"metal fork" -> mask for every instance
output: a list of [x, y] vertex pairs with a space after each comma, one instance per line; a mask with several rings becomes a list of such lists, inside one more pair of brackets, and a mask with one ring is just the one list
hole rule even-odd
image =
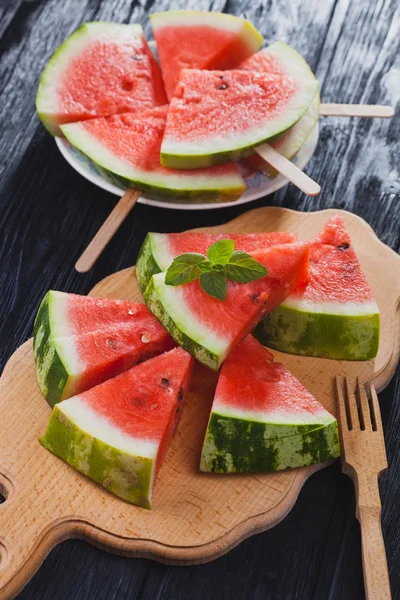
[[386, 555], [381, 526], [381, 503], [378, 484], [378, 476], [388, 467], [379, 405], [376, 391], [372, 384], [361, 384], [360, 380], [352, 381], [347, 378], [336, 377], [336, 384], [340, 435], [342, 448], [342, 471], [354, 480], [356, 495], [356, 516], [360, 524], [362, 539], [362, 555], [366, 600], [390, 600], [391, 596]]

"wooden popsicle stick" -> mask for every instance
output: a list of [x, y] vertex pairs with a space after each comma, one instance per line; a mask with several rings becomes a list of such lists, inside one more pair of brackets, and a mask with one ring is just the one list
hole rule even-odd
[[255, 152], [271, 165], [275, 169], [305, 193], [312, 196], [315, 196], [319, 194], [321, 190], [319, 184], [309, 177], [294, 164], [282, 155], [268, 144], [263, 144], [255, 149]]
[[354, 116], [365, 117], [370, 117], [391, 118], [394, 114], [394, 110], [391, 106], [360, 104], [346, 104], [322, 103], [320, 106], [320, 116], [345, 116], [350, 117]]
[[122, 223], [128, 215], [135, 205], [141, 193], [129, 187], [125, 193], [119, 201], [78, 260], [75, 265], [77, 272], [87, 272], [95, 263]]

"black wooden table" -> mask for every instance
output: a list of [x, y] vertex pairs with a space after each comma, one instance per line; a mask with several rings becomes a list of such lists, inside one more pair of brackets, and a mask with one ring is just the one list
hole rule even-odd
[[[400, 243], [399, 149], [400, 119], [384, 120], [322, 118], [318, 149], [306, 171], [323, 185], [319, 198], [308, 198], [291, 185], [250, 205], [211, 211], [182, 212], [137, 205], [92, 271], [84, 276], [74, 271], [74, 262], [110, 211], [116, 199], [83, 179], [66, 163], [35, 115], [34, 102], [39, 76], [52, 52], [68, 34], [86, 20], [110, 20], [141, 23], [149, 34], [148, 12], [177, 8], [209, 9], [247, 16], [262, 32], [268, 43], [280, 38], [292, 44], [305, 56], [321, 82], [321, 96], [325, 102], [354, 102], [396, 104], [400, 97], [399, 29], [400, 13], [397, 0], [366, 1], [336, 0], [192, 0], [176, 2], [168, 0], [0, 0], [0, 171], [1, 187], [0, 238], [0, 347], [2, 368], [14, 350], [32, 334], [32, 322], [41, 298], [49, 288], [86, 294], [99, 279], [133, 263], [147, 231], [181, 231], [190, 227], [221, 223], [255, 206], [278, 205], [306, 212], [329, 207], [344, 208], [365, 218], [383, 241], [398, 251]], [[336, 464], [314, 475], [306, 484], [293, 510], [280, 526], [247, 540], [227, 555], [207, 565], [192, 567], [170, 567], [146, 560], [117, 557], [77, 541], [67, 541], [56, 548], [18, 598], [22, 600], [183, 599], [205, 599], [356, 600], [364, 597], [359, 533], [352, 485]], [[400, 599], [400, 398], [399, 373], [380, 396], [390, 470], [382, 479], [383, 523], [393, 596]]]

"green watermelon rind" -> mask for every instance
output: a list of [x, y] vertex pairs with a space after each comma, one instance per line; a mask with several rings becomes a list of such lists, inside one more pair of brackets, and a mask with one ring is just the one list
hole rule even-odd
[[140, 25], [108, 23], [108, 22], [99, 21], [85, 23], [69, 36], [58, 48], [51, 57], [46, 66], [40, 78], [38, 90], [36, 98], [36, 107], [37, 113], [43, 124], [50, 134], [54, 136], [63, 136], [59, 126], [55, 125], [51, 117], [45, 107], [47, 99], [48, 92], [53, 87], [58, 75], [63, 72], [68, 64], [69, 58], [75, 55], [75, 51], [84, 45], [85, 40], [90, 38], [91, 30], [98, 31], [103, 30], [109, 32], [112, 28], [116, 31], [121, 31], [123, 27], [125, 32], [127, 27], [136, 35], [143, 35], [143, 30]]
[[[162, 289], [166, 287], [163, 283], [165, 278], [165, 273], [160, 273], [151, 278], [144, 293], [144, 300], [149, 309], [153, 314], [161, 323], [177, 343], [186, 350], [200, 362], [215, 371], [217, 371], [224, 357], [223, 353], [217, 349], [213, 350], [212, 346], [209, 341], [203, 338], [201, 344], [196, 338], [196, 334], [189, 335], [185, 330], [188, 323], [182, 318], [180, 323], [169, 315], [163, 303], [162, 293]], [[157, 275], [161, 275], [162, 277], [161, 285], [156, 282]], [[199, 333], [199, 339], [202, 334]], [[208, 343], [208, 347], [204, 346]]]
[[152, 234], [148, 233], [139, 251], [136, 266], [136, 275], [140, 290], [144, 293], [150, 280], [154, 274], [161, 272], [162, 270], [155, 259], [152, 247]]
[[329, 422], [319, 424], [288, 424], [282, 425], [259, 422], [243, 418], [239, 418], [213, 412], [210, 417], [203, 445], [201, 457], [200, 470], [204, 472], [223, 473], [237, 473], [272, 472], [292, 468], [304, 467], [334, 459], [340, 456], [340, 446], [337, 422], [334, 418]]
[[52, 336], [51, 309], [57, 301], [57, 294], [49, 290], [43, 299], [38, 310], [34, 324], [33, 347], [38, 385], [47, 401], [52, 407], [58, 402], [62, 400], [71, 381], [70, 374], [70, 368], [68, 364], [68, 357], [63, 355], [62, 348]]
[[378, 351], [380, 332], [380, 313], [376, 312], [370, 314], [350, 315], [305, 311], [282, 304], [265, 317], [254, 330], [253, 335], [263, 344], [274, 349], [293, 354], [343, 360], [356, 361], [375, 359]]
[[72, 145], [82, 152], [103, 169], [113, 175], [120, 182], [123, 187], [134, 187], [150, 197], [161, 200], [166, 199], [177, 202], [232, 202], [240, 197], [246, 188], [244, 180], [238, 173], [214, 177], [200, 174], [185, 177], [184, 183], [173, 186], [172, 177], [177, 177], [173, 174], [167, 176], [160, 174], [153, 175], [151, 171], [149, 172], [134, 168], [124, 161], [118, 158], [97, 140], [84, 130], [84, 126], [78, 122], [60, 126], [62, 132]]
[[[85, 432], [61, 411], [62, 404], [54, 407], [45, 435], [40, 441], [41, 445], [64, 460], [73, 467], [119, 497], [131, 503], [147, 509], [151, 509], [151, 494], [154, 465], [153, 459], [139, 456], [135, 457], [125, 451], [117, 449]], [[137, 485], [132, 485], [133, 481]]]

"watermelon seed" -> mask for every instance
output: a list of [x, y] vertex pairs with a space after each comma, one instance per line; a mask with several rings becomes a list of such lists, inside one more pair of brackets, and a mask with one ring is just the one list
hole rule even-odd
[[350, 246], [350, 244], [346, 243], [344, 243], [338, 246], [339, 251], [340, 250], [345, 250], [349, 248]]
[[143, 59], [143, 57], [142, 56], [138, 54], [135, 54], [132, 56], [133, 60], [138, 61], [144, 60]]
[[228, 84], [224, 83], [220, 85], [218, 89], [221, 90], [227, 89], [229, 87]]
[[150, 341], [150, 339], [145, 336], [147, 335], [143, 334], [141, 338], [141, 341], [146, 344], [147, 343], [151, 342]]
[[131, 316], [135, 314], [133, 310], [129, 309], [128, 310], [128, 315], [129, 315]]
[[166, 378], [162, 378], [161, 381], [161, 385], [164, 387], [168, 387], [170, 384], [169, 380]]
[[113, 348], [117, 347], [116, 346], [115, 340], [109, 339], [107, 339], [106, 342], [109, 347]]
[[183, 388], [180, 388], [178, 392], [178, 396], [177, 397], [178, 401], [181, 401], [183, 398]]

